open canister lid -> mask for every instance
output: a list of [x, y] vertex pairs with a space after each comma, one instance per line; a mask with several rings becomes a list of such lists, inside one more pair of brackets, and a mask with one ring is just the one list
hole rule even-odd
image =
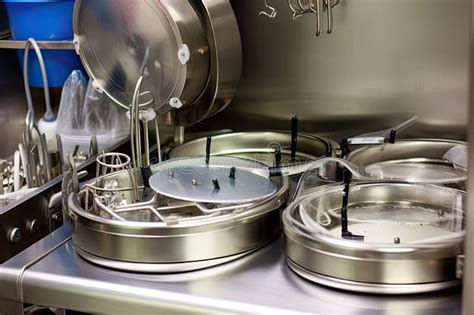
[[75, 4], [74, 20], [75, 46], [88, 73], [93, 80], [94, 86], [106, 94], [117, 104], [126, 109], [130, 106], [139, 78], [144, 76], [139, 101], [141, 109], [154, 108], [163, 123], [186, 126], [194, 124], [218, 112], [227, 106], [233, 98], [241, 73], [242, 56], [239, 29], [229, 0], [178, 1], [172, 0], [131, 0], [111, 1], [77, 0]]

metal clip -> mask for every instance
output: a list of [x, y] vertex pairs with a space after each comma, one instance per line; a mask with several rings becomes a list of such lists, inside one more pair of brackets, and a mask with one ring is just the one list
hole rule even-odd
[[264, 15], [270, 18], [275, 18], [277, 15], [277, 11], [274, 7], [270, 6], [267, 2], [267, 0], [264, 0], [265, 7], [270, 11], [268, 12], [264, 11], [260, 11], [258, 15]]

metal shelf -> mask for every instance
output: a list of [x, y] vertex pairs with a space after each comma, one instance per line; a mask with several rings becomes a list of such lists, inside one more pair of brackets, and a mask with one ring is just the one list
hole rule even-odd
[[[41, 49], [58, 50], [75, 50], [74, 45], [72, 41], [37, 41]], [[0, 48], [3, 49], [24, 49], [25, 45], [26, 45], [26, 41], [20, 40], [0, 40]]]

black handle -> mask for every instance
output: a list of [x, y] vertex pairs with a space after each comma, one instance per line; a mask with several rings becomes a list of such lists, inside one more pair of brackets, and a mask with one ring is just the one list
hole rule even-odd
[[235, 179], [236, 175], [235, 177], [236, 173], [236, 168], [234, 167], [233, 166], [230, 170], [229, 176], [231, 179]]
[[297, 147], [298, 127], [298, 119], [295, 115], [292, 119], [291, 124], [291, 161], [295, 161], [296, 157]]
[[275, 165], [276, 167], [280, 166], [282, 158], [281, 149], [280, 145], [279, 147], [278, 145], [275, 149], [274, 155], [275, 159]]
[[391, 131], [390, 129], [390, 133], [388, 141], [389, 143], [394, 144], [396, 141], [396, 137], [397, 131], [392, 129]]
[[150, 166], [143, 166], [145, 167], [141, 167], [141, 171], [143, 182], [145, 187], [150, 187], [149, 182], [150, 177], [154, 174], [152, 172]]
[[207, 137], [206, 146], [206, 164], [209, 164], [211, 148], [211, 140], [212, 140], [211, 136], [209, 136]]
[[220, 190], [220, 186], [217, 178], [213, 178], [215, 179], [212, 179], [212, 182], [214, 186], [215, 191], [216, 190]]
[[364, 240], [364, 236], [352, 234], [348, 229], [348, 205], [350, 189], [350, 184], [352, 180], [352, 174], [349, 170], [345, 169], [343, 171], [343, 179], [344, 185], [343, 192], [343, 196], [341, 212], [341, 234], [342, 238], [346, 239], [357, 240]]
[[345, 233], [346, 235], [348, 231], [348, 226], [347, 209], [349, 197], [350, 188], [350, 184], [352, 175], [350, 171], [344, 168], [343, 173], [343, 183], [344, 181], [343, 195], [341, 213], [341, 224], [342, 236], [344, 237]]

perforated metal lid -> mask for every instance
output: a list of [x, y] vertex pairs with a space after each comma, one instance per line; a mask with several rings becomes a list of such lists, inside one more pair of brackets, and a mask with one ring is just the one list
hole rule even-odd
[[183, 90], [186, 79], [186, 66], [185, 61], [187, 52], [182, 40], [178, 27], [167, 9], [161, 1], [111, 1], [81, 0], [76, 2], [74, 22], [77, 45], [81, 58], [88, 72], [98, 85], [111, 99], [124, 108], [128, 108], [132, 101], [132, 97], [137, 81], [142, 73], [144, 76], [141, 103], [148, 103], [156, 109], [167, 107], [171, 99], [179, 97]]

